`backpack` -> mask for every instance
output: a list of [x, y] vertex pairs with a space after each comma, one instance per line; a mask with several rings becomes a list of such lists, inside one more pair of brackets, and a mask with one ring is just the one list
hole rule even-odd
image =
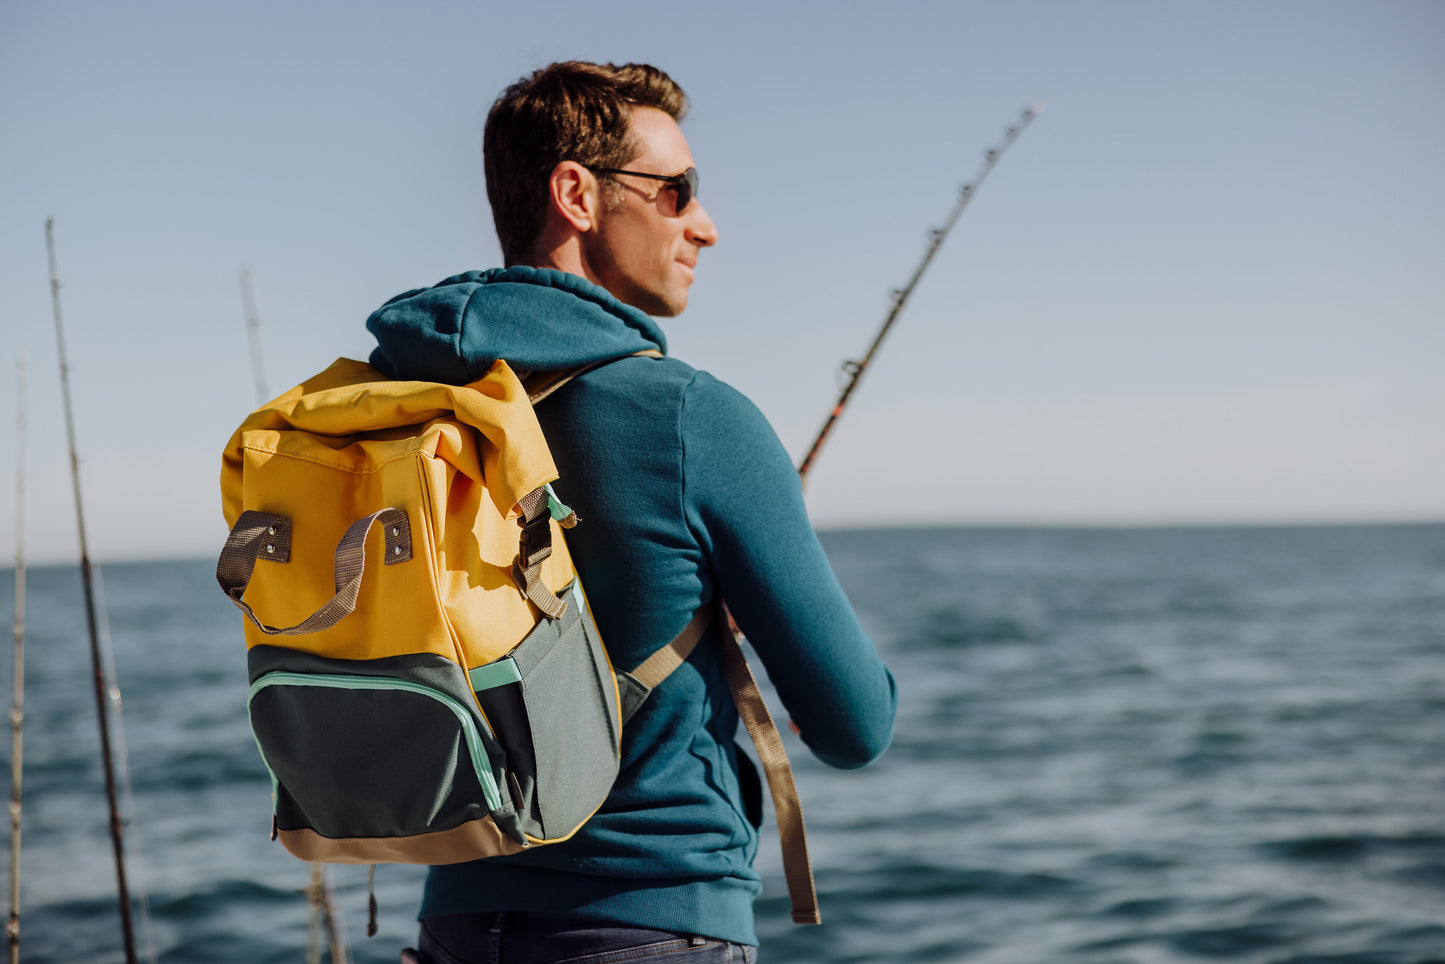
[[[389, 379], [362, 362], [341, 360], [252, 413], [235, 431], [224, 454], [221, 482], [224, 515], [231, 530], [216, 566], [219, 586], [245, 616], [251, 728], [273, 785], [273, 838], [304, 861], [447, 864], [506, 854], [567, 839], [602, 805], [619, 771], [621, 727], [652, 690], [685, 659], [720, 610], [705, 604], [676, 638], [629, 672], [611, 665], [561, 533], [578, 521], [550, 488], [558, 475], [532, 406], [584, 369], [551, 377], [531, 395], [503, 360], [468, 386]], [[722, 632], [730, 687], [773, 790], [796, 921], [818, 920], [800, 812], [782, 744], [732, 632]]]

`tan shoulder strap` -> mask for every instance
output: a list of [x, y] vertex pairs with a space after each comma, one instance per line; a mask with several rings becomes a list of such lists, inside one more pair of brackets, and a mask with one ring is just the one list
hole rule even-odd
[[800, 801], [782, 738], [763, 699], [725, 607], [710, 603], [700, 606], [683, 632], [630, 673], [617, 673], [622, 689], [636, 684], [642, 687], [624, 710], [624, 721], [641, 703], [642, 699], [685, 661], [711, 622], [718, 621], [726, 676], [739, 716], [750, 736], [768, 784], [778, 824], [784, 871], [792, 905], [792, 920], [800, 925], [821, 923]]
[[697, 644], [714, 615], [712, 606], [708, 604], [698, 608], [687, 626], [668, 644], [657, 651], [629, 674], [636, 682], [651, 691], [685, 661]]
[[683, 630], [670, 642], [656, 651], [631, 672], [617, 670], [614, 675], [619, 689], [621, 722], [625, 724], [658, 685], [686, 661], [715, 615], [714, 608], [710, 603], [699, 607]]
[[820, 924], [821, 920], [807, 843], [802, 811], [791, 768], [781, 736], [761, 695], [754, 677], [724, 607], [722, 648], [729, 685], [740, 716], [752, 740], [769, 787], [778, 825], [785, 876], [792, 905], [792, 921], [797, 924]]
[[577, 377], [592, 369], [623, 357], [635, 357], [640, 356], [658, 358], [666, 357], [660, 352], [653, 349], [646, 349], [616, 358], [601, 359], [576, 368], [555, 372], [540, 373], [533, 375], [529, 374], [524, 380], [531, 401], [534, 406]]

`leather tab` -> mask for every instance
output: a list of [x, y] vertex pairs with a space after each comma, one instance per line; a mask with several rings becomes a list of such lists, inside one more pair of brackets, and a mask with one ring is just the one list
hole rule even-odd
[[393, 510], [395, 514], [390, 514], [380, 517], [384, 527], [385, 544], [384, 564], [389, 566], [410, 560], [413, 554], [409, 520], [405, 513], [399, 510]]
[[291, 519], [283, 516], [271, 516], [256, 558], [260, 560], [282, 563], [289, 563], [292, 531]]

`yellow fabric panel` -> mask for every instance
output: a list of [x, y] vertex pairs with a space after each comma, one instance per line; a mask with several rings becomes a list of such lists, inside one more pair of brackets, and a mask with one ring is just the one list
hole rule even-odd
[[[371, 659], [398, 653], [396, 640], [407, 640], [405, 651], [435, 653], [471, 668], [503, 656], [535, 626], [538, 614], [519, 592], [511, 574], [518, 551], [517, 499], [558, 476], [523, 387], [503, 361], [470, 386], [387, 380], [362, 363], [341, 358], [323, 373], [284, 394], [251, 415], [234, 434], [222, 460], [223, 510], [230, 526], [247, 508], [287, 516], [293, 527], [290, 563], [258, 561], [244, 599], [272, 627], [299, 624], [334, 594], [334, 548], [352, 522], [388, 505], [405, 510], [411, 527], [413, 559], [384, 567], [382, 533], [373, 530], [366, 544], [366, 568], [355, 612], [327, 631], [287, 638], [287, 646], [334, 658]], [[574, 577], [560, 527], [552, 523], [553, 555], [544, 565], [544, 581], [557, 592]], [[275, 640], [246, 622], [247, 647]], [[486, 641], [487, 651], [460, 652], [462, 638]], [[434, 504], [430, 494], [446, 497], [446, 504]]]
[[[488, 444], [475, 446], [480, 455], [481, 473], [472, 477], [485, 480], [498, 513], [507, 514], [522, 495], [558, 477], [555, 467], [520, 382], [505, 362], [498, 361], [483, 378], [464, 387], [425, 382], [388, 380], [364, 363], [340, 358], [324, 372], [278, 397], [248, 417], [234, 433], [223, 458], [222, 485], [223, 509], [228, 525], [233, 525], [244, 508], [236, 487], [243, 438], [249, 434], [300, 430], [317, 438], [316, 458], [325, 459], [325, 453], [358, 453], [347, 436], [419, 426], [454, 413], [457, 421], [476, 430]], [[359, 471], [366, 461], [359, 457], [353, 463]], [[436, 438], [437, 445], [456, 440]], [[439, 454], [457, 451], [448, 445]]]

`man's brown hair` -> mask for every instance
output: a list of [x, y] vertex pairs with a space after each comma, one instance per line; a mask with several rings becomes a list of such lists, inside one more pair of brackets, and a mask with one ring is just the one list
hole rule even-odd
[[529, 257], [545, 223], [551, 173], [559, 162], [571, 160], [587, 167], [623, 168], [641, 152], [630, 134], [630, 110], [638, 106], [658, 108], [680, 122], [687, 111], [687, 99], [681, 88], [663, 71], [645, 64], [612, 65], [570, 61], [543, 67], [507, 88], [493, 104], [484, 128], [483, 153], [488, 196], [506, 266], [522, 263]]

